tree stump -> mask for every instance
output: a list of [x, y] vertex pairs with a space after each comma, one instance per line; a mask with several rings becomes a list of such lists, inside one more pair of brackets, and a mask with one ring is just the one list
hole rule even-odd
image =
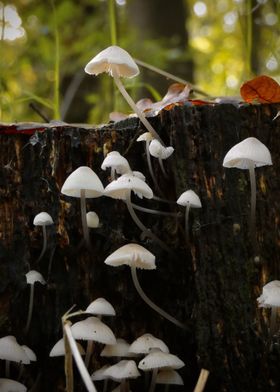
[[[152, 183], [147, 166], [144, 147], [135, 140], [143, 131], [137, 119], [133, 118], [96, 128], [68, 125], [0, 126], [0, 296], [0, 336], [15, 335], [20, 343], [29, 345], [37, 354], [38, 362], [25, 368], [22, 380], [29, 388], [40, 391], [62, 391], [65, 387], [63, 358], [48, 358], [50, 349], [62, 335], [61, 316], [74, 304], [83, 310], [96, 297], [104, 297], [115, 307], [117, 316], [105, 320], [117, 337], [124, 338], [131, 342], [143, 333], [151, 333], [165, 341], [171, 352], [179, 356], [187, 365], [180, 371], [186, 385], [173, 390], [193, 391], [201, 367], [210, 370], [206, 391], [278, 391], [280, 378], [278, 369], [280, 356], [278, 344], [268, 345], [269, 310], [258, 308], [256, 300], [266, 282], [280, 278], [279, 226], [280, 220], [280, 203], [278, 169], [280, 165], [279, 141], [280, 135], [280, 118], [274, 119], [280, 105], [221, 105], [175, 106], [171, 111], [164, 111], [150, 120], [165, 142], [175, 148], [174, 154], [165, 163], [169, 178], [164, 178], [157, 162], [153, 160], [156, 176], [165, 199], [175, 201], [184, 190], [192, 189], [201, 197], [202, 209], [190, 212], [190, 242], [186, 245], [184, 229], [184, 209], [178, 205], [133, 197], [138, 205], [180, 214], [176, 217], [159, 216], [136, 211], [145, 224], [172, 250], [168, 253], [147, 238], [142, 238], [139, 230], [132, 221], [123, 202], [105, 197], [87, 200], [87, 210], [94, 210], [100, 217], [101, 227], [90, 231], [92, 246], [91, 252], [83, 245], [79, 201], [61, 194], [60, 189], [67, 176], [79, 166], [90, 166], [106, 186], [109, 182], [110, 173], [100, 169], [105, 154], [116, 149], [128, 159], [132, 169], [142, 171], [151, 187]], [[256, 221], [257, 249], [253, 249], [249, 232], [250, 190], [248, 173], [237, 169], [224, 169], [222, 163], [226, 152], [235, 144], [249, 136], [255, 136], [271, 150], [273, 166], [257, 168], [257, 212]], [[152, 271], [139, 271], [139, 279], [146, 294], [157, 304], [186, 325], [186, 330], [182, 330], [161, 317], [146, 305], [135, 291], [128, 267], [113, 268], [104, 264], [105, 258], [119, 247], [130, 242], [139, 243], [155, 254], [157, 269]], [[29, 292], [24, 276], [30, 268], [40, 271], [48, 282], [46, 286], [36, 285], [34, 308], [30, 331], [25, 337], [23, 331], [27, 316]], [[33, 226], [34, 215], [44, 210], [53, 217], [55, 225], [48, 227], [48, 249], [42, 260], [36, 262], [41, 250], [43, 238], [40, 228]], [[106, 362], [99, 354], [102, 347], [97, 344], [90, 371], [95, 370]], [[75, 391], [86, 390], [75, 372]], [[131, 388], [135, 391], [143, 391], [143, 384], [136, 380]], [[17, 367], [12, 367], [12, 376], [17, 377]]]

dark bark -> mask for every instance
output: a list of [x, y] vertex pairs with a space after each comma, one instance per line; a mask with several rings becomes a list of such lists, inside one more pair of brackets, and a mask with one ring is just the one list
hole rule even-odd
[[[170, 176], [168, 181], [163, 180], [156, 165], [156, 174], [166, 198], [174, 201], [186, 189], [191, 188], [199, 194], [204, 208], [190, 212], [190, 247], [185, 246], [183, 209], [178, 223], [172, 218], [148, 216], [138, 212], [145, 223], [174, 251], [168, 255], [147, 239], [141, 240], [139, 230], [132, 222], [124, 203], [104, 197], [87, 201], [88, 210], [93, 209], [99, 214], [102, 226], [91, 233], [93, 251], [89, 253], [81, 243], [82, 233], [78, 200], [61, 195], [60, 190], [65, 178], [80, 165], [88, 165], [99, 175], [105, 185], [110, 174], [99, 169], [106, 151], [116, 150], [125, 155], [134, 170], [142, 170], [150, 183], [142, 144], [132, 142], [141, 130], [135, 118], [98, 129], [67, 127], [48, 128], [32, 136], [23, 134], [0, 134], [1, 149], [0, 160], [0, 337], [13, 333], [21, 344], [27, 344], [37, 353], [38, 363], [25, 368], [24, 381], [30, 388], [39, 371], [40, 377], [38, 391], [63, 390], [64, 384], [63, 360], [47, 358], [51, 347], [61, 336], [60, 316], [74, 304], [83, 309], [94, 299], [102, 295], [116, 308], [117, 316], [106, 320], [117, 337], [124, 337], [130, 342], [143, 333], [150, 332], [164, 340], [172, 352], [185, 361], [186, 365], [181, 371], [185, 384], [184, 391], [192, 391], [201, 366], [211, 371], [206, 391], [276, 391], [279, 384], [279, 350], [276, 344], [270, 353], [266, 347], [269, 310], [258, 310], [256, 300], [264, 284], [280, 277], [279, 230], [279, 155], [280, 119], [272, 120], [280, 106], [276, 105], [244, 105], [239, 108], [232, 105], [176, 107], [171, 111], [164, 111], [151, 121], [166, 143], [175, 147], [174, 155], [166, 162]], [[272, 154], [273, 166], [257, 169], [257, 238], [261, 261], [256, 264], [248, 230], [250, 194], [249, 176], [246, 172], [222, 168], [223, 157], [230, 147], [248, 136], [255, 136], [268, 146]], [[186, 324], [187, 330], [183, 331], [161, 318], [139, 298], [133, 286], [128, 268], [112, 268], [104, 264], [105, 258], [117, 248], [133, 240], [145, 246], [156, 255], [156, 271], [139, 271], [139, 279], [147, 295], [157, 304]], [[25, 339], [22, 332], [26, 320], [29, 292], [24, 276], [29, 267], [37, 269], [47, 278], [49, 255], [54, 250], [51, 274], [46, 287], [36, 284], [34, 310], [29, 334]], [[48, 228], [48, 251], [38, 265], [34, 265], [42, 246], [42, 231], [32, 225], [34, 216], [43, 209], [51, 214], [56, 226]], [[136, 203], [175, 212], [181, 208], [138, 199]], [[93, 365], [95, 369], [106, 361], [96, 354]], [[83, 390], [77, 374], [75, 391]], [[132, 386], [133, 390], [143, 391], [139, 381]], [[12, 375], [17, 374], [12, 367]]]

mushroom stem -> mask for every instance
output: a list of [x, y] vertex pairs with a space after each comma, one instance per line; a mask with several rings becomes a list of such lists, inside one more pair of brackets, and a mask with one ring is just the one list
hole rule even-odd
[[93, 348], [93, 342], [94, 341], [90, 340], [87, 342], [87, 346], [85, 360], [85, 364], [87, 368], [89, 367], [89, 363], [91, 355]]
[[105, 379], [103, 385], [103, 392], [107, 392], [108, 384], [108, 379]]
[[130, 214], [132, 218], [135, 223], [143, 233], [144, 235], [145, 236], [150, 238], [154, 241], [163, 249], [168, 252], [170, 252], [170, 250], [163, 241], [162, 241], [143, 224], [138, 217], [135, 212], [132, 205], [130, 195], [130, 191], [127, 192], [126, 203], [127, 207]]
[[64, 321], [63, 323], [63, 327], [64, 331], [72, 352], [75, 361], [79, 371], [82, 379], [85, 385], [88, 392], [97, 392], [97, 391], [92, 381], [79, 351], [75, 340], [73, 337], [70, 326], [68, 321]]
[[146, 140], [145, 144], [146, 154], [148, 166], [149, 172], [150, 174], [155, 187], [159, 193], [160, 194], [162, 194], [162, 192], [160, 188], [154, 173], [152, 165], [151, 157], [149, 149], [149, 145], [150, 141], [148, 140]]
[[141, 298], [155, 311], [161, 315], [163, 317], [172, 323], [179, 327], [186, 330], [186, 326], [182, 323], [166, 312], [150, 300], [141, 288], [137, 275], [136, 267], [132, 266], [131, 267], [131, 273], [133, 282], [136, 289]]
[[10, 376], [10, 362], [11, 361], [7, 360], [5, 362], [5, 372], [6, 378], [9, 378]]
[[86, 215], [86, 202], [85, 193], [85, 189], [81, 189], [80, 206], [81, 204], [81, 215], [83, 232], [84, 238], [87, 246], [90, 248], [90, 243], [89, 232], [87, 224]]
[[190, 204], [188, 203], [186, 207], [185, 214], [185, 236], [186, 242], [188, 245], [189, 241], [189, 218]]
[[252, 238], [252, 241], [254, 248], [256, 243], [255, 236], [256, 216], [255, 218], [256, 210], [256, 187], [255, 168], [254, 163], [251, 161], [248, 162], [249, 168], [250, 181], [251, 191], [251, 205], [250, 224], [250, 230]]
[[43, 247], [39, 256], [36, 262], [38, 263], [42, 258], [46, 250], [47, 246], [47, 239], [46, 226], [44, 225], [42, 225], [43, 237]]
[[273, 306], [274, 307], [271, 307], [270, 324], [270, 338], [272, 339], [274, 335], [277, 331], [277, 322], [276, 324], [277, 318], [277, 307]]
[[176, 201], [169, 200], [165, 199], [155, 196], [153, 196], [153, 200], [154, 200], [165, 203], [170, 204], [172, 205], [177, 204]]
[[120, 388], [120, 392], [126, 392], [127, 391], [126, 384], [126, 379], [122, 379], [121, 381]]
[[137, 210], [141, 211], [145, 213], [148, 213], [158, 215], [168, 216], [177, 218], [178, 217], [178, 213], [174, 213], [170, 212], [160, 211], [143, 207], [133, 203], [131, 203], [133, 208]]
[[116, 171], [114, 167], [111, 167], [111, 181], [114, 181], [116, 178]]
[[150, 386], [149, 388], [149, 392], [154, 392], [154, 390], [156, 385], [156, 381], [158, 372], [158, 368], [154, 368], [156, 369], [153, 369], [152, 374]]
[[27, 320], [26, 325], [24, 329], [24, 334], [26, 334], [28, 333], [31, 321], [33, 309], [34, 297], [34, 284], [31, 284], [30, 287], [30, 293], [29, 304]]
[[164, 167], [163, 161], [162, 158], [158, 158], [159, 162], [159, 165], [163, 174], [165, 178], [168, 178], [168, 176]]
[[118, 75], [117, 76], [115, 72], [113, 72], [113, 77], [116, 84], [119, 90], [131, 108], [132, 108], [148, 131], [153, 135], [153, 137], [160, 141], [163, 146], [165, 146], [163, 142], [158, 134], [146, 118], [144, 114], [140, 111], [133, 100], [127, 92], [125, 88]]

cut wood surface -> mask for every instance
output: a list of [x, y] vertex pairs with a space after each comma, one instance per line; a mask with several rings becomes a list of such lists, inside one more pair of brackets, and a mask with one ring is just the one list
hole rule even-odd
[[[90, 166], [98, 175], [105, 186], [109, 183], [110, 172], [101, 170], [100, 165], [108, 151], [117, 150], [127, 158], [133, 170], [143, 171], [151, 188], [152, 183], [147, 166], [144, 145], [135, 141], [143, 131], [136, 117], [98, 127], [57, 124], [28, 124], [0, 125], [0, 336], [15, 335], [20, 343], [29, 345], [37, 354], [38, 362], [25, 368], [22, 380], [30, 389], [36, 379], [37, 391], [63, 391], [65, 385], [63, 359], [47, 357], [56, 341], [62, 337], [61, 316], [74, 304], [83, 309], [96, 297], [104, 297], [116, 308], [116, 317], [107, 317], [106, 321], [117, 337], [124, 338], [131, 342], [143, 333], [151, 333], [165, 341], [171, 352], [183, 360], [187, 366], [180, 370], [185, 386], [180, 390], [193, 391], [202, 367], [211, 371], [204, 391], [244, 392], [249, 391], [277, 391], [280, 383], [279, 366], [280, 354], [278, 345], [267, 348], [270, 309], [258, 309], [256, 300], [264, 283], [280, 278], [280, 117], [273, 120], [280, 108], [280, 104], [242, 105], [219, 104], [190, 107], [178, 106], [169, 111], [162, 111], [157, 117], [149, 119], [166, 144], [174, 147], [174, 153], [164, 164], [169, 175], [168, 179], [163, 177], [157, 161], [153, 160], [156, 176], [165, 199], [175, 201], [186, 189], [193, 189], [201, 199], [202, 209], [190, 210], [190, 244], [185, 244], [184, 207], [133, 197], [133, 202], [142, 206], [180, 214], [178, 218], [152, 215], [137, 211], [139, 217], [173, 252], [167, 253], [147, 238], [142, 238], [122, 201], [104, 197], [87, 200], [87, 210], [94, 210], [100, 217], [100, 228], [90, 230], [92, 249], [90, 253], [83, 244], [79, 200], [62, 195], [60, 189], [67, 176], [79, 166]], [[257, 248], [253, 250], [249, 230], [250, 200], [250, 185], [247, 171], [223, 168], [222, 163], [226, 152], [235, 144], [250, 136], [256, 137], [268, 147], [271, 153], [273, 165], [256, 169], [257, 187], [257, 201], [256, 222]], [[119, 247], [130, 242], [137, 242], [155, 254], [157, 270], [139, 271], [138, 276], [145, 293], [157, 304], [186, 325], [187, 329], [183, 331], [161, 317], [145, 304], [134, 289], [128, 267], [113, 268], [103, 264], [106, 257]], [[23, 331], [27, 316], [29, 293], [25, 276], [30, 268], [40, 271], [47, 281], [47, 286], [35, 285], [34, 309], [29, 334], [24, 338]], [[47, 211], [56, 223], [47, 228], [48, 248], [43, 258], [36, 263], [42, 248], [43, 238], [41, 228], [33, 226], [33, 217], [41, 211]], [[107, 362], [98, 355], [102, 347], [96, 345], [94, 359], [90, 366], [91, 372]], [[75, 373], [75, 391], [84, 390], [77, 373]], [[144, 392], [139, 381], [134, 381], [131, 389]], [[11, 371], [16, 378], [17, 368], [12, 366]]]

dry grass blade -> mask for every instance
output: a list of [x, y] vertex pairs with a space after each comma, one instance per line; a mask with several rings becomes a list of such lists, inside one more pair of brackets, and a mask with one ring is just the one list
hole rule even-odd
[[205, 369], [201, 369], [201, 370], [197, 383], [195, 387], [194, 392], [202, 392], [204, 389], [209, 375], [209, 371]]

